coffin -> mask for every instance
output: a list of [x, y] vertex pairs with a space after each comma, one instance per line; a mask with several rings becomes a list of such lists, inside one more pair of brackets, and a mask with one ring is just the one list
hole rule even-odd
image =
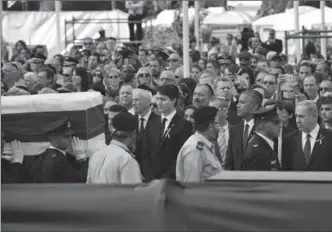
[[2, 97], [2, 117], [1, 128], [5, 135], [4, 139], [6, 142], [4, 148], [3, 154], [12, 154], [10, 142], [13, 140], [18, 140], [22, 142], [22, 147], [25, 155], [37, 155], [44, 151], [49, 145], [48, 139], [46, 135], [43, 131], [44, 126], [54, 120], [58, 120], [62, 118], [67, 118], [71, 120], [71, 124], [76, 136], [83, 140], [88, 156], [94, 153], [99, 149], [105, 147], [104, 126], [105, 120], [103, 111], [102, 96], [99, 92], [86, 92], [82, 93], [46, 94], [39, 95], [19, 96], [6, 96]]

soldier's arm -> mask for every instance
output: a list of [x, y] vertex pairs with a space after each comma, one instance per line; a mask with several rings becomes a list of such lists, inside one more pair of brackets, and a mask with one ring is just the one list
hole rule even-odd
[[129, 158], [120, 168], [120, 178], [121, 184], [135, 184], [142, 183], [142, 177], [141, 173], [140, 168], [137, 162], [134, 158]]
[[195, 149], [191, 148], [193, 149], [188, 150], [188, 154], [183, 157], [183, 177], [184, 177], [183, 181], [186, 182], [200, 182], [202, 181], [203, 163], [203, 158], [201, 152], [201, 150]]
[[57, 178], [62, 179], [62, 181], [67, 182], [82, 182], [82, 183], [86, 182], [88, 164], [87, 160], [83, 159], [77, 162], [79, 162], [78, 168], [74, 168], [67, 160], [65, 156], [59, 155], [57, 155], [58, 163], [57, 161], [54, 167], [54, 177]]
[[232, 150], [233, 152], [233, 141], [234, 139], [232, 135], [232, 133], [230, 130], [229, 136], [229, 140], [227, 148], [226, 156], [225, 157], [225, 161], [223, 165], [223, 168], [226, 170], [234, 170], [234, 160]]

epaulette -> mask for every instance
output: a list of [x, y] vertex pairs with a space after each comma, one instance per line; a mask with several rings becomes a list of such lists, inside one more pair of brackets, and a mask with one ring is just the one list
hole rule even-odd
[[196, 146], [196, 150], [197, 149], [201, 151], [203, 149], [204, 145], [204, 143], [200, 141], [198, 141]]

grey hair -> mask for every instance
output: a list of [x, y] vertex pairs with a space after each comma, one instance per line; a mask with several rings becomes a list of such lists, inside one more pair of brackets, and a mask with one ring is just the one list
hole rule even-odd
[[136, 94], [145, 99], [148, 100], [149, 103], [153, 102], [152, 101], [152, 93], [150, 91], [142, 89], [137, 88], [135, 89], [134, 89], [132, 93], [134, 94], [132, 95], [136, 95]]
[[310, 100], [304, 100], [302, 101], [297, 103], [296, 108], [302, 106], [306, 108], [307, 112], [316, 117], [318, 117], [318, 109], [316, 103]]

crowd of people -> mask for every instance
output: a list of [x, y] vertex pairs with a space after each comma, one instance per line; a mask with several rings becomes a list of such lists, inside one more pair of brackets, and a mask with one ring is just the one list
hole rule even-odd
[[[307, 54], [295, 65], [288, 64], [286, 56], [281, 53], [283, 49], [282, 41], [275, 38], [275, 32], [271, 30], [268, 41], [262, 42], [257, 32], [240, 50], [233, 42], [235, 36], [228, 34], [226, 42], [212, 37], [209, 52], [196, 51], [196, 38], [190, 39], [190, 76], [184, 76], [181, 45], [170, 48], [146, 48], [129, 44], [118, 47], [116, 39], [111, 37], [95, 41], [91, 38], [84, 38], [82, 49], [74, 45], [65, 56], [59, 54], [48, 58], [46, 46], [37, 46], [31, 51], [23, 40], [16, 42], [14, 56], [2, 61], [1, 95], [10, 96], [40, 94], [61, 94], [92, 91], [100, 92], [104, 100], [105, 128], [105, 147], [96, 152], [92, 157], [87, 157], [82, 143], [72, 130], [70, 120], [62, 118], [43, 128], [51, 145], [44, 153], [35, 156], [25, 157], [19, 141], [5, 141], [12, 143], [13, 154], [2, 154], [2, 181], [31, 183], [66, 182], [107, 183], [139, 183], [165, 178], [188, 182], [201, 182], [225, 170], [252, 171], [332, 171], [332, 87], [331, 64], [319, 54]], [[6, 139], [6, 131], [2, 131], [2, 145]]]

